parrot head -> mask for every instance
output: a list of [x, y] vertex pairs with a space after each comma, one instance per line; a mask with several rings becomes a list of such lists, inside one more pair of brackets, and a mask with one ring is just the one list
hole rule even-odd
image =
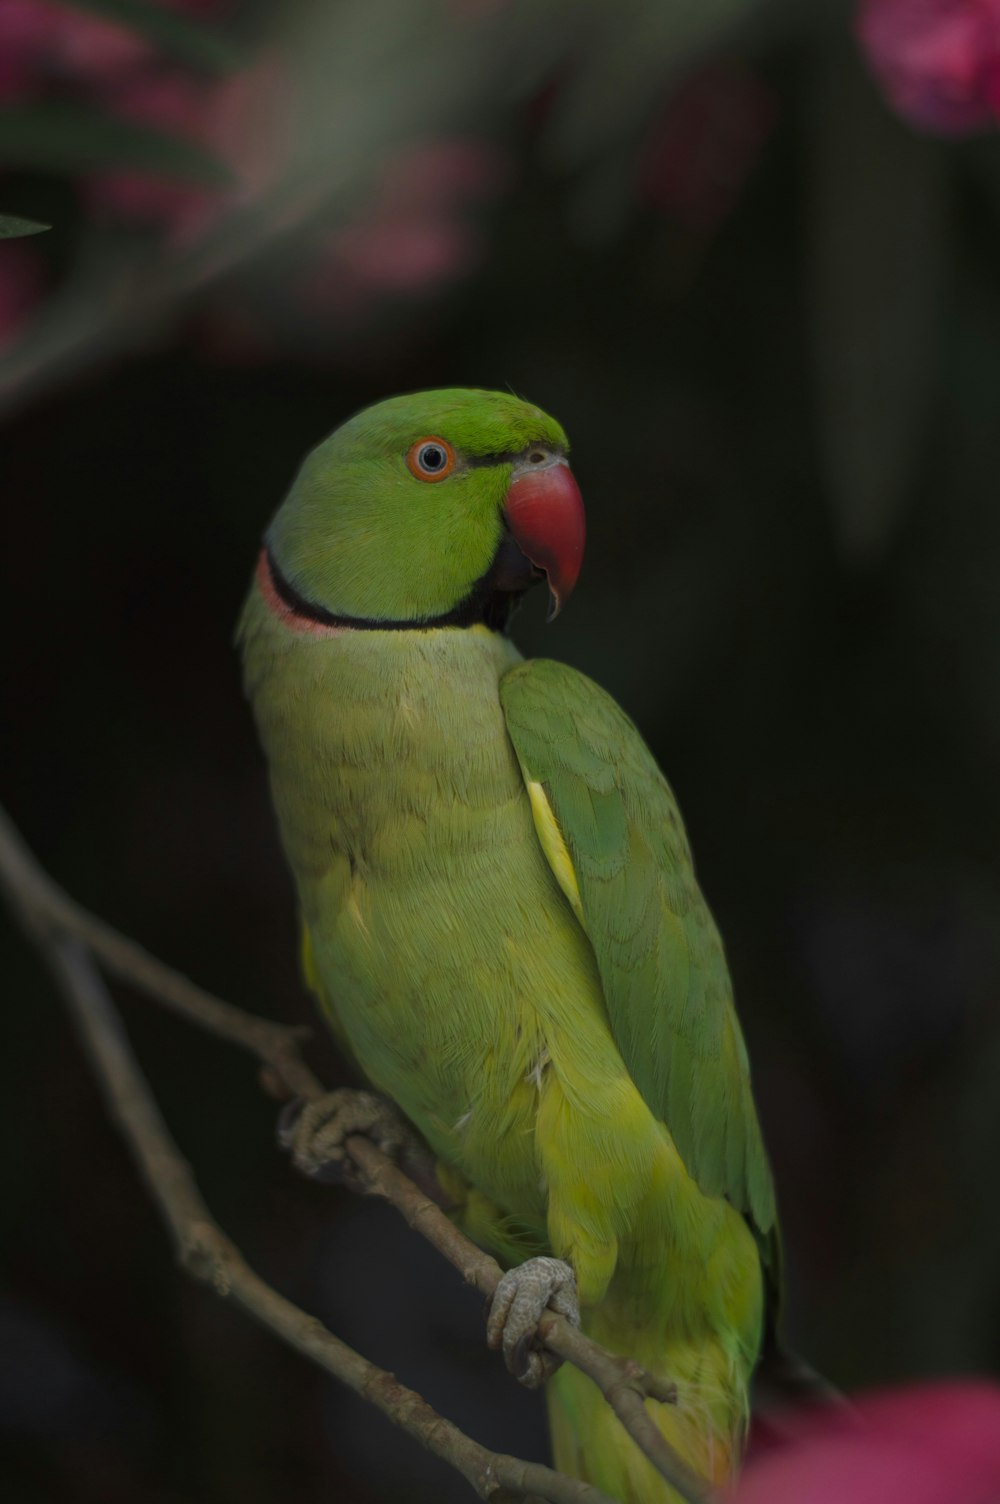
[[468, 625], [480, 621], [502, 629], [516, 598], [534, 582], [547, 578], [554, 616], [574, 586], [582, 560], [585, 531], [582, 497], [567, 464], [567, 439], [560, 425], [539, 409], [507, 393], [454, 388], [390, 398], [353, 416], [308, 456], [266, 534], [262, 566], [286, 607], [324, 621], [373, 626]]

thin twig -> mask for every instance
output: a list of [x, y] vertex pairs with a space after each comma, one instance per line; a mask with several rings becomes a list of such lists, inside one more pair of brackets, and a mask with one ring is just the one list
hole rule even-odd
[[[643, 1403], [648, 1398], [668, 1403], [677, 1403], [677, 1385], [647, 1372], [637, 1361], [609, 1352], [556, 1312], [546, 1311], [538, 1325], [538, 1335], [549, 1350], [578, 1368], [595, 1383], [634, 1441], [671, 1485], [689, 1501], [706, 1501], [713, 1495], [709, 1484], [692, 1471], [665, 1439]], [[386, 1198], [420, 1234], [460, 1272], [464, 1279], [487, 1298], [492, 1296], [503, 1273], [498, 1263], [469, 1240], [440, 1209], [368, 1139], [356, 1135], [346, 1141], [351, 1160], [362, 1173], [368, 1192]]]
[[[69, 938], [87, 947], [109, 970], [199, 1026], [249, 1050], [297, 1096], [314, 1101], [324, 1094], [322, 1085], [302, 1059], [299, 1031], [252, 1015], [208, 993], [74, 902], [42, 869], [0, 807], [0, 881], [26, 928], [47, 955]], [[635, 1443], [689, 1504], [704, 1504], [714, 1496], [710, 1484], [693, 1472], [662, 1434], [644, 1404], [647, 1399], [676, 1404], [677, 1386], [646, 1371], [636, 1360], [608, 1352], [556, 1312], [545, 1313], [537, 1330], [546, 1347], [591, 1377]], [[382, 1196], [484, 1296], [491, 1297], [503, 1273], [499, 1264], [470, 1241], [426, 1194], [368, 1139], [355, 1134], [345, 1145], [368, 1193]], [[186, 1225], [196, 1225], [200, 1219], [188, 1217]]]
[[132, 1051], [103, 980], [82, 941], [51, 931], [35, 936], [74, 1017], [110, 1111], [174, 1239], [180, 1263], [188, 1271], [369, 1402], [434, 1455], [454, 1466], [485, 1501], [499, 1496], [561, 1504], [613, 1504], [609, 1497], [592, 1485], [563, 1476], [544, 1465], [489, 1451], [435, 1411], [423, 1398], [339, 1340], [322, 1323], [284, 1298], [255, 1273], [215, 1220], [199, 1192], [190, 1168], [176, 1148]]
[[261, 1062], [275, 1072], [293, 1094], [311, 1100], [323, 1094], [323, 1087], [302, 1058], [299, 1041], [308, 1029], [290, 1027], [253, 1015], [217, 997], [148, 953], [145, 949], [73, 901], [42, 869], [5, 811], [0, 806], [0, 885], [28, 931], [40, 944], [47, 935], [63, 933], [81, 940], [109, 972], [144, 992], [147, 996], [207, 1031], [254, 1054]]

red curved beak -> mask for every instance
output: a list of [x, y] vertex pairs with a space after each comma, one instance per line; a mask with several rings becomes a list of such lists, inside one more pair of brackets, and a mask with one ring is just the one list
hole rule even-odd
[[563, 459], [540, 466], [516, 471], [506, 498], [504, 513], [510, 531], [518, 547], [530, 562], [546, 573], [551, 597], [548, 621], [556, 616], [576, 583], [583, 559], [586, 529], [582, 497], [574, 476]]

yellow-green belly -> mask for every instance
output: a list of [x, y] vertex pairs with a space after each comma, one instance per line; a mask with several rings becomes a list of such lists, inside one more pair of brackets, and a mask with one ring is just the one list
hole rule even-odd
[[375, 1086], [398, 1103], [458, 1180], [472, 1185], [467, 1218], [471, 1231], [510, 1259], [546, 1247], [574, 1263], [584, 1303], [600, 1300], [613, 1279], [637, 1321], [695, 1330], [734, 1319], [747, 1333], [759, 1323], [760, 1281], [751, 1236], [727, 1202], [703, 1196], [691, 1181], [664, 1126], [656, 1122], [627, 1073], [609, 1028], [593, 953], [537, 842], [529, 800], [503, 724], [498, 678], [520, 658], [507, 640], [483, 629], [346, 634], [302, 642], [265, 615], [252, 613], [248, 629], [248, 686], [270, 675], [281, 691], [254, 697], [284, 842], [295, 872], [319, 992], [356, 1061]]

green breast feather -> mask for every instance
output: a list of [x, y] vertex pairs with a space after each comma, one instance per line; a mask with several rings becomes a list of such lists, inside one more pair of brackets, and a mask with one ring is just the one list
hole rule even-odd
[[586, 931], [597, 959], [613, 1034], [630, 1073], [650, 1108], [666, 1125], [690, 1173], [706, 1194], [723, 1195], [750, 1218], [765, 1245], [775, 1224], [773, 1186], [752, 1098], [746, 1050], [734, 1009], [730, 981], [718, 932], [696, 881], [686, 837], [671, 790], [631, 721], [605, 692], [579, 672], [553, 661], [534, 659], [506, 673], [499, 687], [508, 729], [527, 785], [541, 785], [566, 849], [562, 852], [535, 813], [543, 848]]

